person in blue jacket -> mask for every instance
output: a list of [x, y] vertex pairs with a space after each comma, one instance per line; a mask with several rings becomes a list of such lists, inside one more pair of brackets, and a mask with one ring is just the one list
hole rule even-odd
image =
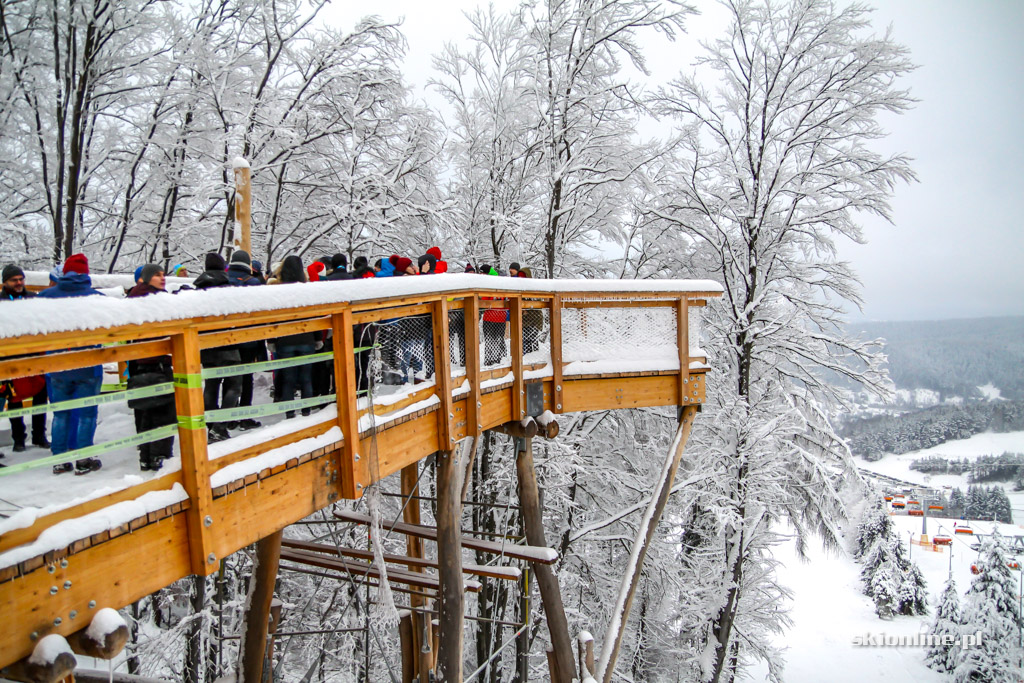
[[[97, 405], [54, 412], [51, 428], [51, 450], [54, 455], [87, 447], [93, 445], [97, 422], [98, 409]], [[100, 393], [102, 382], [102, 365], [85, 367], [47, 374], [48, 395], [51, 403], [94, 396]], [[87, 257], [80, 253], [71, 256], [65, 261], [61, 276], [55, 285], [38, 293], [37, 298], [63, 298], [82, 297], [103, 294], [92, 288]], [[74, 466], [76, 474], [83, 474], [100, 469], [103, 463], [97, 458], [90, 457], [77, 460]], [[53, 466], [54, 473], [68, 472], [73, 468], [69, 462]]]

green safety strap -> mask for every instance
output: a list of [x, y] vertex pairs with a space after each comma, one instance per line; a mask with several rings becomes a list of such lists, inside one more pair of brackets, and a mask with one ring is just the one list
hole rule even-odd
[[55, 412], [119, 402], [139, 398], [153, 397], [173, 393], [172, 382], [158, 384], [125, 391], [102, 394], [81, 398], [0, 412], [0, 419], [28, 416], [48, 412]]
[[177, 388], [184, 388], [188, 389], [193, 388], [202, 388], [202, 375], [199, 373], [173, 373], [173, 385]]
[[205, 415], [189, 415], [183, 416], [179, 415], [177, 418], [177, 423], [180, 428], [191, 430], [204, 429], [206, 425]]
[[6, 476], [32, 469], [60, 464], [98, 455], [116, 450], [153, 442], [174, 436], [178, 430], [178, 426], [172, 424], [139, 433], [135, 435], [43, 458], [5, 467], [0, 469], [0, 477]]
[[225, 422], [254, 417], [263, 417], [333, 403], [336, 399], [336, 394], [330, 394], [310, 398], [242, 407], [221, 409], [206, 411], [205, 416], [207, 423]]
[[319, 362], [333, 358], [333, 351], [296, 357], [238, 365], [205, 368], [201, 371], [203, 379], [220, 378], [249, 374], [254, 372], [281, 369]]
[[106, 393], [123, 390], [127, 389], [127, 383], [125, 382], [114, 384], [102, 384], [101, 389], [101, 393]]

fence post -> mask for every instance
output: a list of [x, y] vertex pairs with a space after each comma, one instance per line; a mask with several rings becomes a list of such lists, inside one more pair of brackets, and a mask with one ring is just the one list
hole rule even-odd
[[213, 535], [216, 521], [212, 515], [212, 495], [208, 457], [199, 336], [196, 328], [187, 328], [180, 333], [171, 336], [174, 389], [182, 467], [182, 483], [189, 497], [189, 507], [186, 511], [191, 570], [194, 575], [203, 576], [211, 574], [219, 568], [220, 559], [214, 551]]
[[519, 422], [525, 415], [525, 393], [523, 373], [523, 322], [522, 318], [523, 302], [521, 296], [516, 296], [511, 299], [509, 308], [510, 316], [510, 347], [512, 371], [514, 376], [512, 390], [512, 419]]
[[365, 461], [360, 457], [360, 438], [356, 400], [357, 393], [354, 350], [353, 319], [351, 308], [345, 307], [339, 312], [332, 315], [333, 353], [338, 424], [343, 434], [343, 446], [340, 452], [338, 467], [340, 474], [340, 493], [343, 498], [353, 499], [362, 497], [364, 474], [367, 470]]
[[481, 400], [480, 385], [480, 324], [479, 299], [477, 294], [464, 298], [464, 316], [466, 357], [466, 377], [470, 385], [470, 390], [467, 401], [467, 434], [479, 440], [482, 430], [482, 422], [479, 404]]
[[684, 294], [679, 299], [676, 305], [677, 327], [677, 340], [679, 363], [678, 388], [678, 398], [677, 405], [681, 407], [691, 402], [688, 391], [689, 377], [688, 305], [688, 300]]
[[438, 420], [438, 450], [450, 450], [454, 441], [452, 429], [453, 415], [449, 337], [448, 301], [443, 297], [439, 300], [434, 302], [431, 319], [432, 327], [436, 394], [440, 401]]
[[555, 294], [551, 299], [550, 320], [550, 355], [552, 367], [552, 398], [553, 412], [557, 414], [562, 413], [563, 395], [562, 387], [563, 381], [562, 328], [561, 321], [562, 303], [560, 294]]

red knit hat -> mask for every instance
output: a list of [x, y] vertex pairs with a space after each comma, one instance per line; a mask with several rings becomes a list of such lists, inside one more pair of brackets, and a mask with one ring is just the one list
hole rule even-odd
[[394, 254], [390, 256], [388, 260], [391, 265], [396, 267], [397, 269], [397, 264], [400, 257], [396, 254]]
[[428, 249], [426, 253], [435, 257], [435, 259], [440, 260], [442, 259], [442, 253], [439, 247], [435, 246]]
[[406, 269], [412, 265], [412, 260], [406, 257], [398, 257], [394, 263], [395, 271], [400, 273], [404, 273]]
[[89, 267], [87, 257], [81, 253], [70, 255], [63, 265], [63, 273], [66, 274], [72, 272], [85, 275], [89, 274]]
[[315, 261], [307, 267], [307, 271], [310, 282], [314, 282], [319, 281], [319, 274], [325, 270], [325, 265], [321, 262]]

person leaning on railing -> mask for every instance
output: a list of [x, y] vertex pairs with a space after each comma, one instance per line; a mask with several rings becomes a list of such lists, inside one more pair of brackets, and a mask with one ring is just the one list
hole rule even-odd
[[[55, 455], [93, 445], [97, 422], [98, 408], [96, 405], [54, 412], [51, 433], [51, 451]], [[65, 401], [99, 395], [102, 384], [102, 365], [84, 367], [47, 374], [49, 398], [51, 402]], [[97, 295], [102, 297], [102, 293], [92, 288], [87, 257], [83, 254], [74, 254], [67, 259], [62, 269], [62, 275], [54, 286], [39, 292], [38, 298], [70, 298]], [[83, 474], [100, 469], [103, 463], [97, 458], [88, 457], [75, 461], [76, 473]], [[70, 462], [53, 466], [54, 474], [72, 470]]]
[[[16, 378], [0, 384], [0, 410], [2, 410], [5, 398], [9, 410], [21, 409], [25, 400], [31, 399], [33, 406], [46, 404], [48, 399], [45, 374], [36, 376]], [[24, 271], [15, 264], [9, 264], [3, 268], [1, 280], [0, 301], [10, 301], [35, 297], [34, 293], [26, 289]], [[32, 445], [42, 448], [51, 448], [46, 436], [46, 413], [42, 412], [32, 416]], [[14, 452], [22, 452], [26, 450], [26, 428], [23, 417], [11, 417], [10, 421]]]
[[[275, 401], [284, 402], [293, 400], [297, 389], [301, 398], [306, 399], [313, 397], [312, 364], [304, 364], [297, 366], [277, 369], [277, 384], [279, 391], [275, 397]], [[315, 352], [316, 332], [304, 332], [277, 338], [273, 342], [275, 359], [283, 359], [311, 355]], [[289, 255], [282, 261], [279, 277], [268, 281], [270, 285], [308, 282], [307, 276], [300, 257], [296, 255]], [[309, 415], [311, 409], [307, 407], [301, 410], [302, 415]], [[287, 411], [286, 418], [294, 418], [294, 411]]]
[[[133, 410], [137, 434], [177, 423], [174, 395], [166, 395], [129, 399], [128, 406]], [[128, 373], [127, 388], [131, 390], [174, 381], [170, 355], [128, 361]], [[173, 457], [173, 436], [140, 445], [140, 469], [144, 471], [156, 471], [162, 468], [164, 460]], [[166, 281], [163, 269], [157, 264], [147, 264], [142, 269], [139, 283], [129, 291], [128, 298], [137, 298], [166, 292]]]

